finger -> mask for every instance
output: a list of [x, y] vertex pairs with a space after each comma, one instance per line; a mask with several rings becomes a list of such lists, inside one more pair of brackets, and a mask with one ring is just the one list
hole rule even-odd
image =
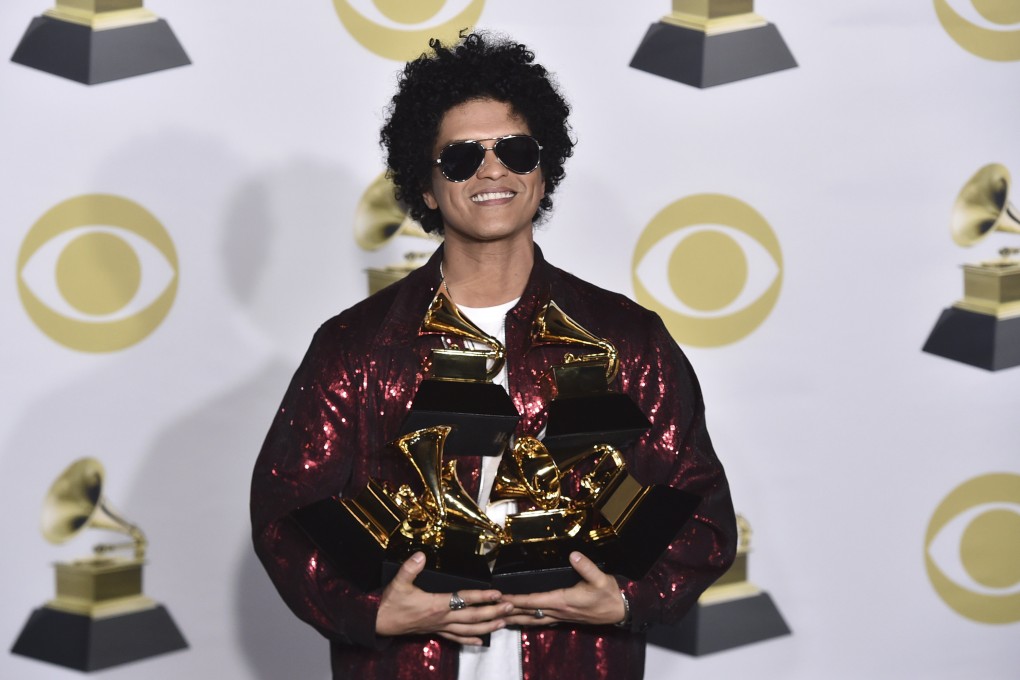
[[508, 626], [528, 626], [532, 627], [537, 626], [548, 626], [555, 625], [560, 622], [557, 618], [547, 613], [541, 618], [534, 617], [534, 613], [528, 613], [526, 614], [516, 614], [508, 617], [504, 620]]
[[506, 626], [505, 621], [501, 619], [497, 621], [493, 621], [477, 624], [461, 624], [455, 623], [444, 626], [440, 632], [465, 637], [476, 637], [489, 634]]
[[502, 598], [502, 593], [497, 590], [464, 590], [457, 591], [459, 596], [463, 599], [468, 606], [473, 606], [495, 602], [499, 602]]
[[391, 582], [396, 585], [413, 585], [414, 580], [421, 572], [424, 568], [425, 564], [425, 555], [421, 552], [416, 552], [404, 561]]
[[446, 619], [452, 624], [474, 624], [490, 622], [497, 622], [510, 615], [513, 609], [512, 605], [501, 603], [490, 605], [468, 607], [464, 609], [451, 612]]
[[477, 637], [465, 637], [443, 632], [438, 632], [439, 636], [462, 645], [475, 646], [481, 646], [483, 643], [482, 639]]
[[578, 574], [587, 582], [594, 585], [598, 585], [602, 583], [607, 575], [591, 560], [581, 553], [576, 551], [571, 553], [570, 558], [571, 565]]
[[557, 609], [563, 600], [562, 590], [557, 590], [544, 593], [537, 593], [517, 595], [503, 594], [503, 601], [511, 603], [517, 610], [525, 610], [532, 612], [536, 609], [540, 608], [545, 609]]

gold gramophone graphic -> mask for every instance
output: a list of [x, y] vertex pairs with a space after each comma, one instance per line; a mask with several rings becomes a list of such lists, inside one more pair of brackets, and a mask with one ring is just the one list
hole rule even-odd
[[[356, 242], [362, 250], [375, 251], [398, 236], [410, 236], [433, 241], [417, 221], [411, 219], [404, 206], [397, 201], [393, 182], [383, 173], [370, 184], [359, 200], [354, 217], [354, 233]], [[403, 278], [424, 263], [432, 252], [411, 251], [404, 254], [405, 262], [398, 264], [366, 269], [370, 295]]]
[[[1020, 252], [1018, 248], [1001, 248], [999, 252], [999, 259], [964, 265], [964, 297], [944, 310], [923, 347], [923, 351], [993, 371], [1020, 365], [1020, 261], [1013, 257]], [[1020, 212], [1010, 201], [1011, 178], [1008, 169], [994, 162], [979, 169], [962, 188], [953, 205], [950, 233], [957, 244], [966, 247], [977, 244], [994, 232], [1020, 233]]]
[[754, 0], [672, 0], [672, 12], [649, 28], [630, 64], [634, 68], [700, 88], [705, 88], [796, 67], [797, 63], [775, 26], [754, 12]]
[[548, 403], [548, 422], [543, 443], [549, 448], [561, 469], [569, 469], [573, 457], [588, 450], [597, 443], [624, 447], [650, 428], [650, 422], [629, 396], [610, 390], [610, 383], [616, 377], [619, 367], [617, 350], [609, 341], [594, 335], [568, 316], [553, 300], [540, 309], [533, 322], [530, 341], [531, 349], [563, 346], [568, 349], [561, 363], [553, 366], [551, 372], [555, 395]]
[[[56, 597], [33, 612], [12, 649], [13, 653], [85, 671], [96, 670], [184, 648], [187, 644], [165, 608], [142, 593], [142, 574], [147, 543], [140, 529], [123, 518], [102, 494], [105, 474], [102, 464], [94, 458], [83, 458], [73, 463], [55, 481], [46, 496], [43, 509], [42, 534], [51, 543], [64, 543], [85, 529], [98, 529], [127, 534], [131, 542], [95, 545], [93, 557], [56, 563]], [[130, 557], [116, 554], [126, 549], [131, 551]]]
[[56, 6], [33, 19], [12, 57], [13, 62], [89, 85], [150, 73], [191, 63], [166, 21], [144, 8], [142, 0], [56, 0]]
[[447, 346], [431, 350], [424, 380], [420, 383], [409, 412], [401, 428], [401, 434], [439, 425], [450, 425], [455, 428], [446, 445], [446, 456], [496, 456], [502, 454], [520, 417], [507, 392], [491, 380], [501, 372], [505, 362], [505, 349], [499, 340], [487, 334], [465, 316], [440, 288], [431, 302], [420, 327], [419, 335], [440, 335]]
[[748, 561], [751, 545], [752, 532], [750, 524], [743, 516], [737, 514], [738, 544], [736, 558], [730, 569], [702, 594], [694, 608], [677, 624], [669, 626], [656, 626], [649, 630], [648, 639], [651, 643], [695, 656], [707, 654], [790, 634], [789, 628], [770, 596], [748, 579]]

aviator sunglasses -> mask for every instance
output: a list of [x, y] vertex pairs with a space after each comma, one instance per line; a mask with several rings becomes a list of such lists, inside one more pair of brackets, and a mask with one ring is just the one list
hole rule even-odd
[[[501, 164], [509, 170], [517, 174], [528, 174], [535, 170], [540, 162], [540, 154], [542, 147], [535, 138], [525, 135], [508, 135], [503, 137], [480, 140], [469, 140], [454, 142], [444, 147], [435, 161], [445, 178], [452, 182], [465, 182], [483, 165], [486, 150], [492, 150]], [[482, 141], [492, 141], [492, 147], [483, 146]]]

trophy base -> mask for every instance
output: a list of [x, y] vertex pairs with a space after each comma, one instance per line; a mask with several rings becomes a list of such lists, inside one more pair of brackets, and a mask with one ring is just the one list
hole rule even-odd
[[157, 605], [151, 608], [122, 615], [100, 618], [42, 607], [33, 611], [13, 647], [10, 653], [82, 671], [94, 671], [187, 648], [187, 643], [164, 606]]
[[790, 630], [769, 595], [760, 591], [754, 595], [737, 599], [707, 603], [699, 602], [678, 624], [653, 626], [647, 633], [648, 643], [693, 656], [700, 656], [789, 634]]
[[1001, 318], [954, 307], [943, 309], [941, 315], [922, 349], [928, 353], [991, 371], [996, 371], [1020, 365], [1020, 316], [1009, 318]]
[[774, 25], [770, 24], [710, 35], [702, 31], [660, 22], [651, 25], [629, 66], [698, 88], [705, 88], [796, 67], [797, 63]]
[[661, 485], [653, 485], [644, 492], [636, 506], [628, 515], [625, 525], [615, 528], [615, 536], [599, 543], [599, 551], [604, 556], [609, 571], [636, 581], [642, 579], [677, 536], [700, 503], [700, 497], [684, 491]]
[[569, 557], [571, 551], [578, 550], [587, 554], [591, 552], [590, 548], [575, 540], [566, 539], [512, 544], [500, 548], [492, 572], [492, 588], [508, 594], [524, 594], [546, 592], [561, 588], [568, 588], [580, 582], [581, 578], [570, 564]]
[[548, 424], [542, 442], [559, 466], [575, 454], [598, 444], [608, 444], [617, 448], [623, 448], [645, 433], [652, 424], [629, 396], [615, 391], [598, 394], [552, 399], [548, 407]]
[[400, 435], [435, 426], [448, 425], [453, 427], [444, 444], [443, 453], [444, 458], [463, 456], [497, 456], [503, 453], [520, 417], [509, 396], [503, 388], [494, 384], [427, 379], [422, 381], [416, 394], [409, 413], [401, 427]]
[[33, 19], [13, 55], [11, 61], [55, 75], [89, 85], [121, 79], [190, 64], [191, 62], [164, 19], [139, 24], [95, 30], [88, 26], [41, 15]]

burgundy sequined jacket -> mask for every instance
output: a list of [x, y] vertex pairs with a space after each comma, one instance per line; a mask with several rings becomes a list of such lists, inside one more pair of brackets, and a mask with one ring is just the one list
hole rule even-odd
[[[414, 472], [403, 457], [384, 446], [396, 436], [422, 378], [422, 367], [431, 349], [442, 345], [439, 335], [418, 336], [419, 325], [440, 283], [441, 246], [424, 267], [326, 322], [319, 329], [282, 402], [255, 465], [251, 494], [253, 546], [288, 607], [330, 640], [334, 678], [455, 679], [460, 646], [439, 637], [415, 636], [385, 639], [374, 634], [381, 592], [362, 592], [339, 575], [287, 516], [294, 509], [331, 495], [358, 493], [370, 478], [413, 484]], [[521, 416], [516, 436], [537, 436], [545, 425], [547, 392], [540, 385], [550, 367], [563, 361], [564, 347], [529, 347], [530, 322], [541, 305], [552, 299], [581, 326], [616, 345], [621, 365], [614, 388], [630, 395], [653, 423], [651, 430], [623, 452], [629, 472], [643, 484], [668, 484], [703, 497], [694, 517], [642, 581], [620, 581], [631, 603], [632, 627], [566, 625], [523, 629], [521, 663], [525, 680], [562, 676], [622, 680], [644, 676], [645, 630], [652, 623], [677, 621], [732, 561], [736, 543], [735, 521], [728, 485], [707, 433], [701, 391], [690, 365], [657, 316], [623, 296], [597, 288], [545, 262], [536, 245], [534, 266], [521, 301], [505, 317], [509, 393]], [[462, 457], [458, 470], [468, 492], [477, 494], [480, 460]]]

